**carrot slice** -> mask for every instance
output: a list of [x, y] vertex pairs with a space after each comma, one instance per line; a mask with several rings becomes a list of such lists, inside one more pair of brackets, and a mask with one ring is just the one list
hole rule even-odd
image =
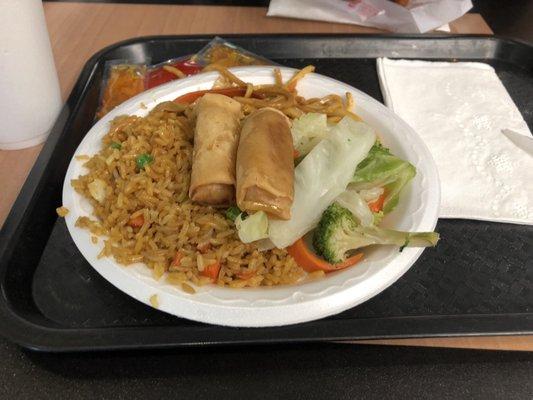
[[246, 272], [238, 273], [236, 274], [238, 278], [243, 280], [247, 280], [251, 278], [256, 275], [256, 271], [248, 271]]
[[293, 257], [297, 264], [307, 272], [311, 272], [321, 270], [327, 272], [335, 271], [349, 267], [359, 262], [363, 257], [363, 253], [359, 253], [345, 260], [344, 262], [336, 264], [331, 264], [325, 261], [313, 253], [308, 247], [302, 238], [287, 248], [288, 253]]
[[385, 193], [383, 193], [373, 202], [368, 204], [369, 207], [371, 211], [375, 213], [380, 212], [383, 208], [385, 197]]
[[204, 270], [199, 273], [203, 276], [209, 277], [212, 281], [216, 281], [218, 277], [221, 267], [220, 262], [216, 262], [205, 267]]

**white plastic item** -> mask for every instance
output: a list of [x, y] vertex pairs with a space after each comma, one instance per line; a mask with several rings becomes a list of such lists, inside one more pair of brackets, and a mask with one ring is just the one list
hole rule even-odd
[[472, 6], [471, 0], [408, 0], [406, 7], [389, 0], [271, 0], [268, 11], [267, 16], [287, 17], [359, 25], [379, 28], [395, 32], [408, 33], [422, 33], [437, 29], [446, 31], [446, 24], [464, 15]]
[[[196, 288], [196, 293], [188, 294], [175, 285], [168, 284], [163, 277], [157, 281], [153, 279], [151, 270], [143, 264], [134, 264], [127, 267], [121, 266], [111, 258], [97, 258], [103, 246], [103, 239], [93, 245], [90, 232], [75, 226], [78, 216], [91, 216], [91, 204], [72, 189], [70, 180], [87, 173], [82, 161], [75, 159], [79, 155], [93, 155], [101, 149], [101, 139], [108, 132], [110, 120], [121, 114], [144, 116], [158, 103], [171, 100], [186, 93], [211, 88], [218, 76], [218, 72], [208, 72], [171, 82], [140, 94], [117, 107], [97, 122], [80, 143], [69, 165], [63, 187], [63, 205], [70, 210], [65, 219], [70, 234], [82, 254], [97, 272], [123, 292], [148, 305], [151, 295], [158, 294], [158, 310], [196, 321], [229, 326], [250, 327], [279, 326], [314, 320], [344, 311], [371, 298], [392, 284], [408, 270], [425, 249], [407, 247], [400, 253], [396, 247], [382, 246], [367, 254], [364, 260], [356, 266], [330, 274], [319, 280], [301, 282], [297, 284], [265, 288], [232, 289], [209, 285]], [[343, 96], [350, 91], [355, 101], [357, 114], [378, 132], [383, 143], [396, 155], [411, 162], [417, 169], [417, 174], [402, 194], [397, 208], [384, 219], [384, 226], [411, 231], [432, 231], [436, 225], [440, 194], [437, 170], [429, 152], [423, 142], [409, 126], [382, 104], [357, 89], [336, 80], [314, 73], [306, 76], [298, 82], [298, 93], [307, 98], [335, 94]], [[244, 81], [256, 84], [274, 84], [273, 67], [260, 66], [232, 68], [231, 71]], [[280, 68], [284, 82], [297, 71], [290, 68]]]
[[40, 0], [0, 0], [0, 149], [8, 150], [25, 148], [39, 144], [46, 139], [59, 113], [62, 106], [58, 79], [46, 25], [42, 3]]

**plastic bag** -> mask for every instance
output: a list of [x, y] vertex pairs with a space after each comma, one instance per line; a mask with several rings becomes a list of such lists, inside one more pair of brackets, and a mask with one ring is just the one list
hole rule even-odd
[[[172, 59], [161, 63], [148, 66], [144, 64], [132, 64], [122, 60], [114, 60], [106, 63], [101, 89], [100, 104], [96, 116], [98, 120], [118, 105], [143, 91], [177, 79], [210, 70], [209, 66], [215, 64], [227, 67], [255, 65], [276, 65], [274, 62], [246, 50], [219, 37], [216, 37], [196, 54]], [[215, 87], [224, 87], [228, 84], [222, 78], [215, 82]]]
[[196, 62], [205, 66], [215, 64], [227, 67], [254, 65], [274, 65], [275, 63], [265, 58], [244, 49], [219, 37], [216, 37], [212, 40], [191, 59]]
[[267, 16], [277, 16], [352, 24], [374, 27], [395, 32], [408, 33], [423, 33], [437, 28], [460, 17], [473, 7], [471, 0], [404, 0], [395, 2], [387, 0], [295, 0], [288, 1], [282, 0], [271, 0]]
[[150, 89], [165, 83], [188, 76], [194, 75], [202, 71], [203, 66], [191, 59], [193, 56], [188, 56], [171, 59], [159, 64], [154, 65], [149, 67], [145, 79], [145, 88]]
[[144, 81], [146, 70], [146, 65], [142, 64], [132, 64], [119, 60], [113, 60], [106, 63], [104, 71], [104, 78], [101, 87], [101, 92], [98, 110], [95, 117], [99, 119], [121, 103], [138, 94], [145, 90], [145, 85]]

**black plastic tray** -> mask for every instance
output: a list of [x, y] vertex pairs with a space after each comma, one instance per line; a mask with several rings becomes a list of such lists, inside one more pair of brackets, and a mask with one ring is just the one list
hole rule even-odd
[[[533, 333], [533, 227], [462, 220], [440, 220], [437, 228], [442, 238], [437, 249], [426, 250], [413, 267], [393, 286], [361, 305], [335, 316], [313, 322], [285, 327], [261, 329], [234, 329], [196, 323], [159, 312], [136, 301], [113, 287], [97, 274], [81, 255], [70, 238], [63, 220], [56, 216], [55, 209], [61, 202], [61, 188], [65, 172], [74, 150], [92, 125], [105, 61], [112, 59], [127, 59], [133, 62], [158, 61], [195, 52], [210, 40], [211, 36], [196, 37], [153, 37], [136, 39], [116, 44], [99, 52], [88, 61], [0, 233], [0, 333], [23, 346], [37, 350], [58, 351], [131, 348], [156, 348], [194, 345], [233, 344], [471, 335], [516, 334]], [[318, 72], [348, 83], [382, 101], [375, 65], [375, 58], [381, 56], [404, 58], [483, 61], [494, 67], [531, 128], [533, 123], [533, 49], [527, 44], [490, 36], [356, 36], [352, 35], [270, 36], [226, 36], [233, 42], [285, 65], [295, 67], [314, 64]]]

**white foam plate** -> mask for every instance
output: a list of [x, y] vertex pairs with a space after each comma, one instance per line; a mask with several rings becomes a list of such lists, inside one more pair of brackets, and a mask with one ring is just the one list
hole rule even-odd
[[[397, 248], [384, 246], [370, 252], [364, 261], [353, 267], [330, 274], [321, 280], [302, 282], [296, 285], [265, 288], [232, 289], [209, 285], [197, 288], [197, 294], [187, 294], [178, 287], [166, 283], [164, 277], [158, 281], [154, 280], [150, 270], [143, 263], [123, 267], [111, 258], [96, 258], [104, 245], [101, 239], [96, 245], [91, 242], [91, 233], [74, 225], [79, 216], [91, 216], [91, 205], [72, 189], [69, 181], [87, 172], [75, 155], [94, 155], [101, 149], [101, 138], [108, 132], [110, 120], [122, 114], [144, 116], [157, 104], [196, 90], [209, 89], [218, 76], [217, 72], [209, 72], [169, 83], [142, 93], [119, 106], [95, 124], [78, 147], [66, 173], [63, 189], [63, 205], [71, 211], [65, 218], [68, 229], [76, 245], [93, 268], [119, 290], [148, 305], [151, 296], [157, 293], [159, 304], [158, 309], [180, 317], [207, 323], [239, 327], [262, 327], [287, 325], [318, 319], [344, 311], [373, 297], [395, 282], [410, 268], [422, 252], [422, 248], [406, 248], [400, 253]], [[437, 169], [429, 152], [419, 136], [406, 123], [380, 103], [364, 93], [339, 81], [317, 74], [310, 74], [298, 83], [298, 92], [305, 97], [319, 97], [334, 93], [343, 96], [349, 91], [354, 96], [357, 114], [376, 129], [383, 142], [395, 154], [410, 161], [417, 169], [417, 175], [403, 192], [398, 208], [385, 219], [386, 225], [402, 230], [419, 231], [432, 231], [437, 223], [440, 193]], [[273, 67], [234, 67], [233, 72], [244, 81], [256, 84], [273, 83]], [[285, 81], [296, 71], [288, 68], [280, 68]]]

